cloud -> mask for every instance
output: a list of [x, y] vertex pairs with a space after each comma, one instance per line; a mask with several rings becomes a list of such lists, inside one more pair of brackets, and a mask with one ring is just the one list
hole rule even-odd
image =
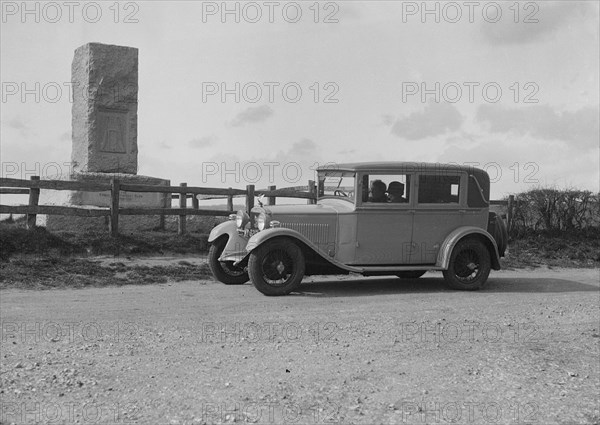
[[230, 125], [234, 127], [239, 127], [250, 123], [254, 123], [263, 122], [274, 114], [273, 110], [267, 105], [261, 105], [263, 106], [250, 107], [236, 115], [232, 121], [231, 121]]
[[382, 121], [385, 126], [392, 126], [395, 122], [395, 117], [392, 115], [388, 114], [384, 114], [383, 116], [382, 114]]
[[20, 118], [14, 118], [7, 122], [8, 129], [9, 128], [17, 131], [23, 136], [27, 136], [29, 132], [30, 129], [28, 125], [23, 122]]
[[487, 171], [492, 179], [492, 190], [495, 198], [507, 193], [515, 193], [541, 186], [575, 187], [594, 191], [598, 190], [599, 166], [597, 156], [581, 150], [574, 149], [558, 141], [550, 141], [536, 138], [531, 135], [503, 134], [492, 135], [484, 133], [476, 135], [477, 143], [466, 146], [458, 141], [448, 143], [438, 151], [435, 159], [440, 162], [447, 162], [472, 165]]
[[584, 149], [597, 148], [600, 138], [599, 107], [585, 107], [573, 112], [559, 112], [547, 105], [531, 105], [519, 108], [506, 108], [499, 105], [481, 105], [478, 110], [476, 120], [489, 126], [489, 131], [493, 133], [511, 133], [521, 135], [530, 135], [537, 138], [548, 140], [560, 140], [574, 145]]
[[265, 188], [271, 185], [275, 185], [279, 188], [285, 187], [306, 185], [308, 180], [314, 180], [315, 175], [314, 171], [317, 166], [325, 163], [318, 145], [312, 139], [304, 138], [290, 144], [286, 143], [281, 145], [278, 151], [268, 150], [258, 150], [250, 156], [242, 156], [233, 152], [220, 151], [189, 166], [201, 171], [200, 179], [203, 186], [212, 187], [243, 187], [248, 184], [254, 184], [258, 188]]
[[302, 140], [293, 144], [291, 148], [287, 154], [291, 160], [297, 156], [301, 156], [312, 155], [317, 148], [315, 142], [307, 138], [303, 138]]
[[[391, 133], [399, 137], [411, 140], [418, 140], [447, 133], [458, 130], [461, 126], [464, 119], [458, 110], [454, 105], [447, 103], [428, 103], [422, 111], [412, 113], [405, 117], [399, 118], [392, 124]], [[389, 116], [383, 116], [384, 123], [390, 124], [392, 121]]]
[[[579, 25], [586, 15], [597, 15], [590, 5], [580, 2], [546, 2], [542, 4], [535, 2], [518, 3], [518, 8], [511, 4], [502, 8], [503, 15], [499, 21], [494, 23], [482, 22], [482, 32], [486, 40], [492, 44], [524, 44], [549, 38], [558, 32], [561, 28], [570, 24], [576, 19]], [[493, 19], [493, 11], [488, 12]]]
[[218, 137], [214, 136], [203, 136], [205, 137], [197, 138], [193, 139], [188, 142], [188, 146], [195, 149], [198, 149], [210, 146], [214, 144]]

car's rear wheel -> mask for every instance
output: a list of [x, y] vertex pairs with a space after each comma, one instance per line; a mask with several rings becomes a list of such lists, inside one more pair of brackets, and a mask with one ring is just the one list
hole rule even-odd
[[396, 273], [397, 276], [402, 279], [416, 279], [422, 276], [427, 272], [423, 270], [417, 270], [415, 271], [404, 271]]
[[304, 276], [305, 268], [305, 261], [302, 251], [299, 246], [289, 239], [275, 239], [264, 243], [250, 253], [248, 268], [250, 279], [257, 289], [262, 293], [270, 296], [287, 295], [299, 286]]
[[448, 269], [442, 272], [448, 286], [453, 289], [464, 290], [477, 290], [485, 283], [489, 275], [491, 268], [491, 261], [489, 251], [483, 242], [477, 239], [468, 239], [459, 241], [452, 252], [449, 264]]
[[227, 241], [227, 237], [221, 237], [214, 242], [210, 247], [208, 257], [209, 266], [215, 278], [222, 283], [229, 285], [240, 285], [246, 283], [249, 279], [248, 273], [242, 268], [234, 266], [232, 261], [221, 262], [219, 259], [226, 245]]

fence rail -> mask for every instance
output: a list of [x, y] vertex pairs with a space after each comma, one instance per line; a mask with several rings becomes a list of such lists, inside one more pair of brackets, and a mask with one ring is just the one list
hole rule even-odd
[[[317, 198], [313, 180], [305, 188], [314, 188], [304, 192], [293, 188], [277, 189], [274, 185], [265, 190], [255, 190], [254, 185], [247, 185], [246, 189], [195, 187], [182, 183], [178, 186], [160, 186], [122, 183], [116, 178], [109, 183], [68, 181], [40, 180], [38, 176], [32, 176], [30, 180], [24, 180], [8, 178], [0, 178], [0, 194], [30, 195], [28, 205], [13, 206], [0, 204], [0, 214], [27, 214], [27, 228], [35, 227], [37, 214], [88, 217], [110, 217], [110, 231], [113, 236], [118, 234], [119, 215], [143, 215], [178, 216], [178, 231], [181, 235], [186, 232], [186, 216], [227, 216], [233, 213], [233, 197], [244, 197], [247, 210], [252, 209], [255, 195], [263, 195], [268, 198], [268, 204], [275, 204], [276, 197], [283, 197], [307, 199], [310, 204]], [[48, 190], [67, 190], [101, 192], [110, 192], [110, 206], [89, 208], [46, 205], [39, 205], [39, 197], [41, 189]], [[169, 194], [170, 198], [179, 199], [179, 208], [143, 208], [123, 207], [119, 205], [121, 192], [145, 192]], [[204, 195], [203, 199], [227, 199], [226, 210], [210, 209], [200, 209], [198, 195]], [[192, 198], [192, 208], [187, 207], [187, 198]]]
[[[277, 197], [306, 199], [308, 203], [316, 203], [316, 183], [310, 179], [307, 186], [277, 189], [274, 185], [264, 189], [256, 190], [254, 185], [247, 185], [246, 189], [195, 187], [182, 183], [178, 186], [160, 186], [122, 183], [116, 178], [109, 183], [69, 181], [40, 180], [38, 176], [32, 176], [30, 180], [24, 180], [8, 178], [0, 178], [0, 194], [30, 195], [28, 205], [13, 206], [0, 204], [0, 214], [27, 214], [27, 228], [35, 227], [37, 214], [88, 217], [110, 217], [109, 228], [112, 235], [118, 235], [118, 223], [120, 215], [145, 215], [178, 216], [178, 233], [182, 234], [186, 233], [186, 216], [227, 216], [233, 213], [233, 197], [244, 197], [247, 211], [253, 209], [255, 196], [265, 196], [267, 205], [275, 205]], [[39, 205], [40, 189], [49, 190], [69, 190], [99, 192], [111, 192], [110, 206], [89, 208], [46, 205]], [[179, 199], [179, 208], [133, 208], [120, 206], [120, 192], [145, 192], [170, 194], [170, 199]], [[226, 210], [199, 209], [199, 195], [202, 200], [227, 199]], [[507, 206], [507, 221], [510, 229], [513, 214], [514, 196], [510, 195], [507, 200], [492, 200], [489, 204]], [[191, 197], [192, 207], [188, 209], [187, 202]]]

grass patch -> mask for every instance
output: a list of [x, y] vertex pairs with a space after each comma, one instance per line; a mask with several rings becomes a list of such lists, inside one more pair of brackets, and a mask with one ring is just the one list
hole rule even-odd
[[8, 261], [0, 262], [0, 289], [41, 289], [64, 288], [81, 288], [166, 283], [171, 281], [196, 280], [208, 279], [212, 276], [207, 264], [194, 265], [185, 261], [181, 261], [175, 265], [155, 266], [127, 265], [121, 262], [115, 262], [104, 264], [100, 261], [82, 258], [46, 258], [40, 259], [14, 258]]
[[588, 228], [582, 231], [566, 232], [531, 232], [520, 238], [509, 241], [509, 253], [503, 260], [503, 267], [512, 268], [537, 267], [541, 266], [575, 268], [593, 268], [600, 267], [600, 228]]
[[35, 255], [41, 258], [46, 257], [81, 255], [134, 255], [195, 254], [206, 252], [208, 248], [208, 235], [201, 233], [189, 233], [181, 236], [173, 232], [157, 231], [142, 232], [135, 234], [126, 235], [122, 234], [117, 237], [112, 237], [106, 232], [92, 232], [84, 233], [58, 232], [50, 233], [44, 227], [39, 227], [29, 230], [24, 227], [24, 220], [12, 221], [0, 221], [0, 259], [5, 261], [17, 254]]

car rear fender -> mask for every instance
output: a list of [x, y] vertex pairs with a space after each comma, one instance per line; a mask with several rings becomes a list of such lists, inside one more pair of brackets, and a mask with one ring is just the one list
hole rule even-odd
[[492, 235], [480, 228], [471, 226], [464, 226], [456, 229], [448, 235], [442, 244], [438, 254], [436, 265], [446, 270], [448, 267], [451, 255], [454, 248], [459, 241], [468, 237], [473, 237], [482, 240], [488, 249], [490, 256], [492, 269], [496, 270], [500, 270], [500, 258], [497, 245]]
[[208, 242], [211, 243], [222, 237], [228, 237], [227, 243], [223, 251], [219, 260], [224, 261], [238, 261], [244, 258], [246, 254], [246, 246], [248, 242], [248, 239], [238, 234], [236, 222], [233, 220], [229, 220], [218, 225], [211, 230], [208, 238]]

